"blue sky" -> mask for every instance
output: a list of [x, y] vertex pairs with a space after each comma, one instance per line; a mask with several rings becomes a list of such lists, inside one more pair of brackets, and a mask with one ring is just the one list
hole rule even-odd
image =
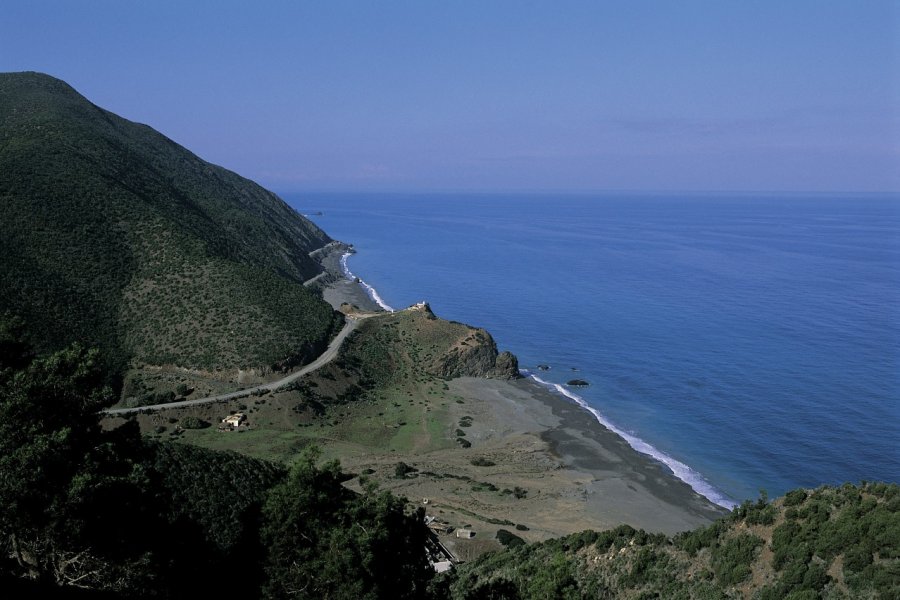
[[173, 2], [4, 0], [0, 22], [0, 71], [38, 70], [65, 79], [92, 101], [130, 119], [149, 124], [201, 156], [283, 192], [309, 190], [571, 190], [898, 191], [900, 181], [900, 1], [743, 1], [507, 2], [262, 2]]

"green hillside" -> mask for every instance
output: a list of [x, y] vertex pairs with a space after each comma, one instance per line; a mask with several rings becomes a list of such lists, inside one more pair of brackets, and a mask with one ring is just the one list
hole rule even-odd
[[147, 126], [133, 123], [95, 106], [62, 81], [37, 73], [0, 73], [0, 249], [0, 310], [25, 318], [33, 342], [42, 350], [59, 348], [75, 340], [100, 347], [113, 370], [121, 373], [128, 364], [173, 365], [197, 369], [261, 367], [287, 359], [304, 361], [318, 353], [339, 325], [339, 316], [301, 284], [321, 270], [307, 253], [331, 241], [327, 235], [275, 196], [249, 180], [204, 161]]
[[454, 599], [637, 598], [693, 599], [750, 598], [761, 600], [800, 600], [865, 598], [892, 599], [900, 597], [900, 486], [878, 483], [793, 491], [773, 502], [748, 502], [712, 525], [670, 538], [638, 531], [626, 526], [600, 533], [589, 531], [531, 546], [523, 546], [487, 556], [464, 566], [443, 581], [444, 592]]

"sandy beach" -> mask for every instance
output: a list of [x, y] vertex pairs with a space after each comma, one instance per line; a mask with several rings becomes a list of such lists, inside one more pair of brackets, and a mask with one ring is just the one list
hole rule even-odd
[[[475, 378], [459, 378], [448, 382], [445, 424], [448, 440], [462, 417], [472, 418], [465, 432], [472, 448], [422, 447], [416, 453], [382, 455], [343, 443], [333, 446], [329, 454], [340, 458], [348, 468], [374, 471], [385, 486], [414, 500], [426, 501], [430, 512], [458, 526], [469, 525], [491, 532], [515, 522], [529, 529], [516, 532], [531, 541], [589, 529], [607, 529], [624, 523], [650, 531], [672, 533], [707, 524], [726, 511], [695, 492], [658, 461], [631, 448], [625, 440], [599, 423], [591, 413], [564, 397], [528, 379], [505, 381]], [[334, 307], [347, 301], [369, 311], [379, 309], [360, 285], [341, 276], [323, 290], [323, 295]], [[524, 499], [505, 494], [479, 494], [479, 481], [506, 490], [518, 488], [526, 491]], [[400, 460], [420, 470], [410, 478], [391, 478], [390, 470]], [[325, 267], [340, 273], [339, 255], [336, 251], [324, 259]], [[481, 458], [487, 466], [472, 465], [475, 458]]]
[[323, 299], [337, 309], [344, 303], [352, 304], [363, 311], [374, 312], [379, 312], [383, 310], [366, 292], [364, 288], [359, 284], [345, 276], [341, 265], [341, 259], [348, 251], [348, 245], [338, 244], [323, 254], [320, 260], [323, 267], [329, 275], [323, 279], [321, 290]]
[[[443, 533], [441, 539], [461, 561], [500, 547], [495, 536], [499, 529], [509, 530], [531, 543], [589, 529], [602, 530], [625, 524], [652, 532], [675, 533], [709, 523], [727, 513], [674, 476], [664, 464], [631, 448], [623, 438], [603, 426], [592, 414], [568, 398], [525, 378], [511, 381], [469, 377], [446, 380], [419, 373], [410, 373], [356, 402], [323, 405], [321, 414], [309, 409], [308, 397], [300, 391], [271, 392], [263, 397], [142, 414], [136, 417], [145, 433], [166, 429], [174, 418], [193, 416], [216, 424], [227, 412], [246, 411], [250, 419], [240, 433], [224, 433], [211, 428], [182, 432], [183, 441], [220, 450], [233, 450], [266, 459], [289, 462], [308, 444], [320, 446], [326, 459], [338, 459], [346, 471], [360, 475], [346, 484], [359, 490], [365, 477], [406, 498], [452, 528], [466, 528], [477, 532], [470, 540]], [[322, 260], [330, 272], [321, 293], [336, 309], [346, 302], [378, 314], [367, 318], [368, 325], [390, 327], [399, 320], [380, 310], [359, 284], [344, 277], [339, 260], [345, 250], [337, 245]], [[313, 373], [303, 381], [323, 395], [334, 379], [334, 373]], [[402, 334], [414, 345], [417, 323]]]

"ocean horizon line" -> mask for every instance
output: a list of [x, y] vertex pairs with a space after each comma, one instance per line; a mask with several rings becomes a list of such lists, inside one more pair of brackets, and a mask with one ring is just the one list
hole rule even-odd
[[777, 190], [771, 189], [749, 190], [684, 189], [678, 190], [621, 188], [572, 190], [552, 188], [540, 189], [533, 188], [517, 189], [455, 189], [451, 188], [399, 189], [388, 189], [318, 188], [302, 188], [292, 189], [270, 184], [266, 188], [273, 190], [278, 196], [291, 196], [299, 194], [332, 195], [337, 196], [350, 195], [373, 196], [460, 195], [503, 196], [512, 195], [530, 197], [550, 194], [571, 197], [614, 195], [645, 196], [726, 196], [746, 198], [755, 196], [834, 197], [858, 196], [863, 197], [886, 197], [900, 200], [900, 189], [896, 190]]

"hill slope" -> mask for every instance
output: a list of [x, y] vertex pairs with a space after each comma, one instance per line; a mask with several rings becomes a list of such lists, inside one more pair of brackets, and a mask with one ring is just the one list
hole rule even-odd
[[114, 370], [120, 372], [129, 364], [169, 364], [196, 369], [260, 367], [288, 358], [303, 361], [315, 355], [339, 325], [339, 316], [301, 284], [322, 270], [307, 254], [331, 239], [274, 195], [249, 180], [204, 161], [147, 126], [131, 122], [95, 106], [62, 81], [37, 73], [0, 73], [0, 250], [0, 313], [8, 311], [26, 318], [35, 345], [46, 351], [76, 340], [100, 346]]
[[872, 483], [860, 486], [822, 487], [812, 491], [795, 490], [774, 502], [748, 502], [710, 526], [675, 536], [653, 535], [624, 526], [603, 533], [585, 532], [539, 544], [489, 555], [464, 566], [444, 581], [453, 599], [486, 598], [755, 598], [760, 600], [836, 598], [900, 598], [900, 488], [895, 484]]

